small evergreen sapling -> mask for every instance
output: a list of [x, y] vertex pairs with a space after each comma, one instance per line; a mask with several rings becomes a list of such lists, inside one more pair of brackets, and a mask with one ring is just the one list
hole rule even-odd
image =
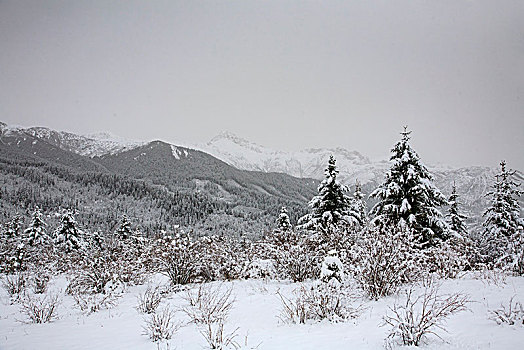
[[25, 231], [26, 237], [27, 235], [27, 240], [28, 244], [32, 246], [37, 245], [41, 245], [45, 244], [49, 241], [49, 237], [46, 232], [45, 228], [46, 224], [43, 220], [42, 215], [40, 208], [36, 207], [33, 213], [30, 225]]
[[458, 196], [455, 183], [454, 183], [452, 187], [452, 192], [448, 200], [449, 206], [448, 212], [446, 216], [450, 232], [451, 235], [457, 238], [463, 238], [467, 236], [468, 232], [467, 226], [464, 221], [468, 218], [464, 214], [460, 213], [459, 208]]
[[357, 213], [357, 219], [361, 227], [365, 226], [369, 220], [367, 213], [367, 206], [364, 200], [364, 195], [362, 191], [362, 187], [358, 179], [355, 184], [355, 190], [353, 194], [353, 201], [352, 206], [353, 208], [353, 212]]
[[336, 227], [343, 225], [351, 225], [361, 224], [359, 221], [359, 214], [353, 210], [352, 200], [347, 194], [348, 188], [340, 183], [337, 179], [338, 171], [335, 158], [331, 155], [325, 170], [325, 178], [318, 187], [318, 195], [314, 197], [309, 203], [312, 212], [299, 219], [299, 227], [304, 229], [316, 231], [329, 231], [333, 226]]
[[121, 239], [125, 239], [123, 240], [130, 238], [132, 234], [131, 224], [128, 219], [127, 215], [123, 214], [120, 224], [118, 228], [115, 233]]
[[296, 242], [297, 238], [290, 222], [290, 219], [286, 207], [283, 206], [278, 217], [276, 221], [277, 226], [275, 230], [272, 231], [269, 238], [270, 242], [279, 246], [288, 244], [292, 244]]
[[59, 227], [55, 230], [55, 243], [63, 247], [68, 251], [81, 249], [82, 245], [80, 237], [80, 231], [78, 230], [76, 221], [71, 211], [65, 211], [62, 216]]
[[17, 213], [15, 215], [11, 221], [7, 222], [4, 226], [4, 232], [8, 239], [19, 237], [21, 228], [22, 226], [22, 219], [21, 215]]

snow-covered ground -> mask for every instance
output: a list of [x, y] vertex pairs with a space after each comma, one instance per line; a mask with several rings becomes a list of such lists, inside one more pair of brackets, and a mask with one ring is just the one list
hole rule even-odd
[[[297, 285], [287, 282], [251, 280], [223, 283], [222, 289], [232, 287], [235, 298], [234, 306], [226, 324], [226, 332], [237, 330], [236, 341], [246, 349], [379, 349], [384, 348], [384, 340], [387, 336], [389, 328], [381, 325], [383, 317], [398, 296], [393, 296], [376, 301], [361, 300], [366, 308], [358, 318], [349, 322], [333, 324], [326, 322], [304, 324], [284, 324], [279, 318], [281, 303], [277, 291], [288, 297]], [[25, 317], [20, 313], [18, 304], [11, 304], [6, 292], [3, 288], [0, 293], [0, 349], [158, 349], [206, 349], [206, 342], [195, 324], [185, 325], [175, 333], [169, 343], [155, 344], [142, 334], [145, 316], [136, 310], [137, 296], [146, 289], [146, 285], [129, 288], [114, 308], [87, 315], [78, 310], [72, 297], [64, 294], [62, 304], [58, 311], [59, 319], [45, 324], [24, 323]], [[500, 307], [502, 303], [507, 304], [512, 296], [524, 302], [524, 278], [509, 277], [504, 284], [498, 285], [470, 277], [444, 281], [439, 292], [444, 293], [462, 292], [468, 294], [471, 301], [468, 311], [451, 316], [446, 323], [448, 333], [440, 332], [441, 339], [431, 335], [421, 349], [522, 349], [524, 342], [524, 325], [500, 325], [489, 319], [488, 310]], [[167, 303], [174, 308], [184, 307], [185, 302], [182, 297], [186, 292], [178, 292], [164, 299], [160, 308]], [[64, 290], [67, 284], [66, 278], [62, 277], [51, 281], [50, 290]], [[180, 310], [176, 314], [182, 322], [188, 320]], [[160, 277], [155, 278], [155, 283], [168, 283]]]

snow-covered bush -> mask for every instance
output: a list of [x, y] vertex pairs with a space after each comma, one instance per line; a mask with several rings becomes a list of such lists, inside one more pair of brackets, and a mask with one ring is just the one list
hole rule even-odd
[[495, 321], [497, 324], [520, 325], [524, 325], [524, 308], [522, 304], [518, 301], [514, 301], [515, 296], [511, 297], [507, 306], [501, 304], [500, 308], [491, 310], [489, 311], [490, 319]]
[[494, 285], [498, 287], [501, 287], [506, 284], [507, 277], [508, 277], [506, 272], [502, 270], [498, 269], [490, 269], [485, 266], [481, 266], [481, 269], [475, 273], [474, 277], [481, 280], [485, 284], [490, 285]]
[[166, 236], [158, 238], [153, 242], [151, 256], [152, 256], [153, 264], [157, 263], [158, 271], [166, 276], [170, 279], [172, 285], [184, 285], [195, 281], [199, 275], [199, 271], [198, 258], [195, 244], [189, 235], [182, 232], [172, 236]]
[[60, 305], [62, 301], [59, 294], [50, 294], [52, 293], [39, 296], [35, 295], [25, 295], [22, 301], [21, 308], [22, 312], [27, 316], [30, 323], [47, 323], [57, 318], [57, 310]]
[[315, 278], [318, 274], [319, 258], [309, 247], [305, 239], [301, 239], [296, 245], [286, 245], [281, 247], [277, 247], [274, 251], [275, 266], [278, 274], [282, 278], [288, 278], [295, 282], [302, 282], [308, 279]]
[[244, 273], [244, 277], [250, 279], [272, 279], [276, 278], [276, 272], [274, 264], [272, 260], [268, 259], [255, 259], [249, 263], [245, 272]]
[[320, 279], [324, 282], [328, 282], [332, 279], [336, 279], [340, 283], [342, 283], [344, 279], [344, 270], [343, 265], [339, 258], [338, 259], [337, 252], [334, 250], [328, 252], [328, 255], [324, 259], [321, 266]]
[[106, 239], [100, 249], [93, 250], [101, 253], [95, 256], [103, 257], [107, 265], [111, 264], [113, 272], [116, 277], [114, 279], [126, 284], [127, 285], [140, 285], [144, 284], [150, 274], [147, 267], [146, 260], [149, 258], [147, 254], [148, 241], [144, 238], [140, 236], [132, 236], [125, 240], [119, 240], [118, 238]]
[[181, 324], [175, 320], [175, 312], [167, 306], [159, 312], [156, 312], [151, 315], [145, 320], [145, 324], [143, 327], [143, 334], [149, 337], [153, 342], [157, 342], [171, 339], [173, 335], [181, 326]]
[[0, 272], [7, 273], [9, 274], [21, 271], [25, 271], [28, 267], [30, 256], [28, 253], [27, 247], [22, 238], [17, 236], [11, 236], [2, 240], [0, 248]]
[[362, 232], [361, 238], [352, 246], [352, 272], [353, 276], [360, 286], [371, 299], [377, 300], [381, 297], [392, 294], [399, 288], [401, 284], [415, 280], [425, 264], [423, 258], [414, 246], [412, 231], [396, 226], [390, 227], [382, 226], [380, 227], [370, 227]]
[[136, 309], [140, 312], [148, 314], [152, 314], [158, 307], [163, 298], [161, 287], [157, 285], [158, 286], [148, 286], [144, 293], [140, 293], [137, 298], [138, 304]]
[[308, 306], [304, 297], [302, 296], [306, 293], [301, 289], [305, 286], [301, 286], [293, 291], [294, 297], [292, 298], [288, 298], [284, 296], [277, 290], [277, 295], [279, 296], [282, 306], [279, 317], [280, 320], [285, 323], [289, 323], [304, 324], [309, 318], [308, 312], [309, 312]]
[[24, 295], [26, 290], [27, 282], [27, 277], [25, 273], [19, 272], [12, 275], [6, 275], [2, 281], [2, 285], [10, 297], [12, 302], [16, 302], [20, 300]]
[[197, 268], [199, 277], [202, 281], [208, 281], [225, 280], [229, 281], [245, 277], [251, 258], [252, 243], [247, 240], [239, 240], [217, 235], [200, 237], [195, 243], [195, 254], [198, 258]]
[[429, 279], [425, 284], [422, 294], [415, 296], [415, 290], [413, 286], [405, 291], [405, 300], [401, 302], [397, 300], [390, 309], [392, 314], [383, 316], [384, 324], [391, 327], [388, 338], [394, 340], [399, 339], [403, 345], [410, 345], [419, 346], [427, 335], [432, 334], [440, 338], [440, 336], [436, 333], [440, 330], [445, 331], [444, 324], [446, 319], [450, 316], [459, 312], [467, 310], [467, 305], [469, 301], [466, 295], [459, 293], [455, 293], [448, 295], [439, 295], [439, 286], [433, 279]]
[[308, 321], [316, 321], [327, 320], [331, 322], [341, 322], [358, 317], [361, 311], [361, 305], [355, 306], [356, 295], [351, 289], [335, 280], [332, 280], [328, 283], [320, 282], [316, 282], [311, 285], [305, 285], [303, 284], [294, 290], [292, 298], [288, 298], [277, 292], [282, 304], [282, 308], [279, 317], [283, 322], [290, 323], [305, 323]]
[[426, 269], [437, 274], [443, 278], [456, 278], [470, 266], [468, 259], [465, 255], [466, 251], [463, 244], [454, 239], [450, 239], [450, 240], [437, 243], [435, 245], [424, 250], [426, 265]]
[[108, 293], [111, 285], [110, 282], [115, 281], [116, 276], [114, 272], [114, 264], [107, 264], [104, 258], [97, 258], [87, 262], [86, 265], [73, 273], [72, 277], [66, 291], [67, 293], [72, 295], [77, 294], [89, 294]]

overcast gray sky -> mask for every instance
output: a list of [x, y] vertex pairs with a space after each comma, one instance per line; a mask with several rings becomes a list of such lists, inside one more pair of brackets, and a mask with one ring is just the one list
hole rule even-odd
[[193, 1], [0, 1], [0, 119], [10, 124], [47, 126], [56, 129], [84, 133], [106, 130], [130, 139], [162, 139], [167, 141], [204, 142], [222, 130], [228, 130], [260, 144], [286, 150], [323, 146], [353, 149], [374, 158], [387, 157], [405, 123], [413, 130], [413, 145], [426, 163], [444, 163], [454, 165], [495, 165], [504, 157], [511, 167], [524, 170], [524, 1], [421, 1]]

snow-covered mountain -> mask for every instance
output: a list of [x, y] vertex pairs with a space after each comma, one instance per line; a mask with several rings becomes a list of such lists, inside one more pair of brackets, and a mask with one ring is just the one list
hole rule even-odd
[[[342, 148], [331, 149], [327, 148], [305, 149], [300, 151], [290, 152], [275, 150], [256, 144], [228, 132], [224, 132], [210, 140], [207, 144], [196, 147], [240, 169], [270, 172], [283, 172], [298, 177], [322, 179], [324, 175], [324, 169], [331, 154], [335, 156], [340, 173], [339, 177], [342, 182], [352, 187], [357, 180], [362, 184], [365, 192], [369, 193], [383, 181], [386, 172], [390, 166], [389, 161], [372, 161], [357, 151], [352, 151]], [[442, 165], [434, 166], [426, 164], [433, 175], [437, 186], [447, 197], [451, 191], [451, 186], [455, 183], [466, 211], [479, 217], [487, 204], [485, 196], [494, 180], [494, 177], [498, 170], [497, 166], [491, 167], [474, 166], [457, 168]], [[522, 172], [517, 172], [517, 180], [522, 181]]]
[[[327, 160], [332, 153], [336, 157], [339, 168], [356, 170], [365, 169], [372, 165], [371, 161], [366, 157], [356, 151], [349, 151], [343, 148], [336, 148], [332, 149], [322, 148], [312, 148], [294, 152], [287, 152], [271, 149], [254, 143], [237, 136], [229, 132], [223, 132], [212, 139], [205, 145], [195, 146], [198, 148], [240, 169], [247, 170], [253, 170], [267, 172], [282, 172], [296, 177], [322, 179]], [[341, 176], [345, 177], [346, 173]]]
[[6, 135], [15, 134], [26, 134], [50, 143], [64, 150], [84, 156], [92, 157], [99, 156], [106, 154], [112, 154], [135, 148], [145, 144], [145, 142], [130, 141], [108, 133], [99, 133], [87, 135], [79, 135], [62, 131], [57, 131], [44, 127], [31, 127], [27, 128], [14, 126], [8, 126], [7, 124], [0, 122], [0, 129], [1, 133]]
[[[344, 183], [352, 188], [357, 180], [362, 184], [365, 193], [369, 193], [381, 183], [390, 165], [387, 160], [373, 161], [358, 151], [341, 148], [312, 148], [290, 152], [277, 150], [262, 146], [228, 132], [223, 132], [202, 145], [194, 145], [190, 147], [207, 153], [241, 170], [284, 173], [300, 178], [322, 179], [328, 158], [331, 154], [336, 158], [340, 173], [338, 178]], [[129, 141], [108, 133], [81, 135], [53, 130], [43, 127], [12, 127], [0, 122], [0, 134], [7, 135], [11, 133], [32, 136], [50, 143], [64, 150], [84, 156], [95, 157], [111, 154], [116, 154], [143, 146], [145, 142]], [[487, 204], [485, 196], [498, 170], [497, 164], [492, 167], [483, 167], [475, 166], [456, 168], [445, 166], [433, 166], [426, 164], [435, 178], [436, 185], [445, 195], [449, 195], [454, 182], [467, 211], [479, 217]], [[517, 181], [523, 182], [524, 178], [521, 172], [517, 172]]]

